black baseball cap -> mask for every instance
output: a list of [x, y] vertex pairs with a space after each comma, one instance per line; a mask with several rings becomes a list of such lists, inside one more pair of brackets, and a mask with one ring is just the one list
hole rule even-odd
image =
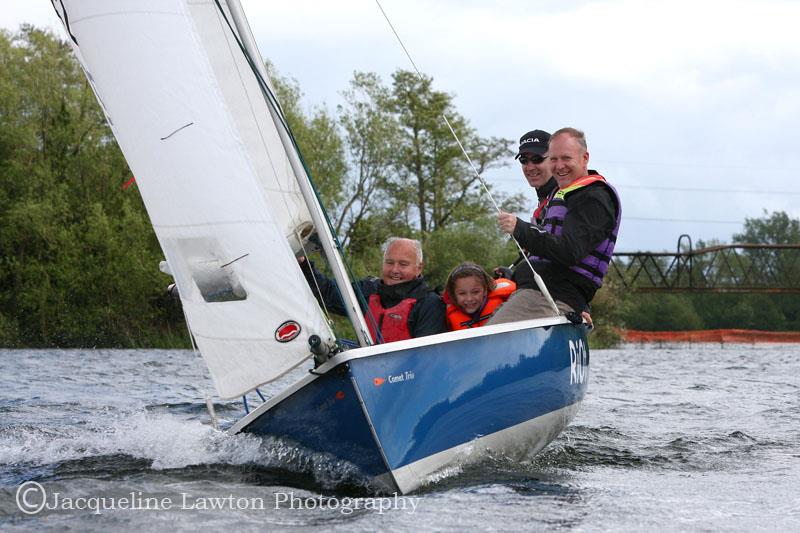
[[543, 156], [547, 153], [550, 138], [550, 134], [542, 130], [533, 130], [523, 135], [520, 139], [519, 151], [515, 158], [516, 159], [525, 154], [529, 154]]

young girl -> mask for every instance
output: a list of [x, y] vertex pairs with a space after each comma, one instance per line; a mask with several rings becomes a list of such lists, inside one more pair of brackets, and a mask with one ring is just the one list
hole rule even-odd
[[492, 316], [494, 312], [516, 289], [516, 284], [508, 279], [493, 280], [485, 270], [477, 264], [466, 262], [455, 268], [450, 274], [446, 283], [444, 300], [447, 305], [447, 320], [450, 331], [482, 326]]

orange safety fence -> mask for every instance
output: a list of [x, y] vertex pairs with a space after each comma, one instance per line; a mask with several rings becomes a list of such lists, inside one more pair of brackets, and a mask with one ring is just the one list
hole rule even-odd
[[787, 332], [752, 330], [736, 329], [716, 329], [714, 330], [680, 331], [651, 331], [621, 330], [620, 332], [625, 342], [639, 343], [650, 342], [658, 342], [735, 343], [800, 343], [800, 332]]

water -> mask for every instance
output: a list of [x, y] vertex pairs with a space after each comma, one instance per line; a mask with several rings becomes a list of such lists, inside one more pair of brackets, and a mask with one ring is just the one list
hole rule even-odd
[[[495, 457], [476, 466], [456, 467], [440, 474], [438, 482], [409, 498], [379, 500], [357, 475], [331, 458], [304, 452], [278, 441], [221, 433], [210, 428], [204, 398], [209, 385], [191, 351], [44, 350], [0, 351], [0, 530], [152, 530], [193, 531], [202, 527], [237, 530], [418, 530], [733, 531], [800, 531], [800, 349], [792, 345], [695, 345], [686, 347], [627, 346], [619, 350], [594, 350], [589, 394], [572, 425], [541, 454], [520, 465]], [[16, 505], [19, 484], [36, 480], [47, 493], [48, 509], [29, 516]], [[216, 404], [219, 417], [228, 425], [241, 414], [241, 404]], [[121, 508], [100, 509], [102, 499]], [[172, 502], [159, 508], [146, 502]], [[36, 487], [27, 497], [36, 504]], [[296, 375], [269, 389], [277, 390]]]

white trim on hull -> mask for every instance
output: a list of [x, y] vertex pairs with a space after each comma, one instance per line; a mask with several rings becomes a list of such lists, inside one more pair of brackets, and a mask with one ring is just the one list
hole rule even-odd
[[393, 476], [401, 494], [406, 494], [436, 480], [436, 473], [446, 467], [477, 462], [486, 457], [487, 452], [499, 453], [520, 459], [531, 456], [539, 452], [557, 436], [567, 426], [579, 409], [581, 401], [535, 418], [434, 454], [392, 471]]

